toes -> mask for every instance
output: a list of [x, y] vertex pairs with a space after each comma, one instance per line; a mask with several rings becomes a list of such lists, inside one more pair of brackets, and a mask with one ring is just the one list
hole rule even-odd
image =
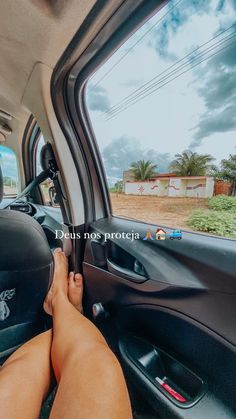
[[81, 274], [77, 273], [75, 274], [74, 272], [70, 272], [68, 280], [69, 287], [72, 288], [78, 287], [82, 287], [83, 283], [83, 278]]
[[68, 284], [68, 296], [70, 301], [78, 311], [82, 313], [83, 311], [82, 303], [83, 285], [83, 278], [81, 274], [74, 274], [74, 272], [69, 273]]
[[74, 277], [75, 275], [73, 271], [72, 270], [69, 274], [69, 281], [73, 279], [74, 281]]
[[59, 248], [54, 249], [53, 254], [56, 255], [54, 254], [58, 253], [62, 252], [62, 250], [59, 246]]
[[57, 262], [57, 259], [59, 262], [62, 253], [63, 253], [61, 248], [56, 248], [53, 252], [54, 261]]
[[68, 284], [70, 288], [73, 287], [74, 283], [74, 276], [75, 276], [74, 272], [70, 272], [68, 278]]
[[76, 273], [74, 276], [74, 283], [76, 287], [82, 287], [83, 283], [83, 278], [81, 274], [80, 273]]
[[61, 249], [62, 248], [56, 248], [53, 254], [55, 268], [53, 269], [57, 272], [58, 270], [63, 275], [67, 275], [68, 271], [68, 260], [65, 254]]

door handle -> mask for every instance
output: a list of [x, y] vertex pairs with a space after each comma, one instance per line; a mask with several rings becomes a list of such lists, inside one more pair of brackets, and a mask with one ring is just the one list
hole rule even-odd
[[120, 276], [126, 279], [137, 283], [141, 283], [147, 281], [148, 278], [146, 276], [138, 274], [131, 270], [120, 266], [115, 263], [108, 258], [107, 259], [107, 267], [108, 271], [118, 276]]

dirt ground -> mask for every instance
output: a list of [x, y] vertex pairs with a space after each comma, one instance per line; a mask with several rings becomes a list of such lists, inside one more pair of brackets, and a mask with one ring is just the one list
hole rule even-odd
[[167, 226], [175, 229], [180, 228], [191, 230], [189, 226], [187, 226], [186, 221], [195, 209], [203, 208], [207, 208], [207, 199], [199, 198], [183, 198], [148, 196], [139, 196], [111, 193], [111, 198], [113, 210], [113, 214], [119, 216], [127, 218], [131, 218], [153, 224]]

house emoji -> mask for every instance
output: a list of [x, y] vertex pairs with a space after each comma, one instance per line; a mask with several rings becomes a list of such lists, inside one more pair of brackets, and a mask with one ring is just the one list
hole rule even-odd
[[165, 240], [166, 238], [166, 234], [165, 230], [161, 229], [157, 229], [156, 232], [156, 240]]

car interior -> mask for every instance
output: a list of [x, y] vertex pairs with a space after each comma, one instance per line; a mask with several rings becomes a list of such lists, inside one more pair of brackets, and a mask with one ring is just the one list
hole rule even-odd
[[[1, 365], [8, 356], [29, 339], [50, 327], [50, 319], [43, 311], [42, 304], [50, 284], [53, 271], [52, 250], [61, 246], [69, 257], [70, 268], [83, 274], [85, 291], [83, 299], [84, 313], [100, 330], [121, 363], [129, 390], [134, 418], [180, 418], [199, 419], [236, 418], [236, 251], [235, 240], [188, 231], [184, 231], [184, 239], [159, 241], [118, 239], [116, 233], [135, 233], [144, 238], [149, 225], [145, 222], [113, 215], [104, 166], [86, 106], [85, 93], [87, 80], [139, 27], [169, 2], [159, 0], [79, 0], [24, 0], [3, 0], [0, 7], [0, 144], [13, 152], [16, 157], [18, 174], [17, 189], [15, 193], [6, 194], [3, 187], [5, 154], [0, 161], [3, 173], [0, 177], [0, 358]], [[47, 401], [42, 411], [43, 419], [49, 416], [51, 402]], [[48, 187], [46, 199], [42, 183]], [[164, 228], [171, 235], [171, 228]]]

